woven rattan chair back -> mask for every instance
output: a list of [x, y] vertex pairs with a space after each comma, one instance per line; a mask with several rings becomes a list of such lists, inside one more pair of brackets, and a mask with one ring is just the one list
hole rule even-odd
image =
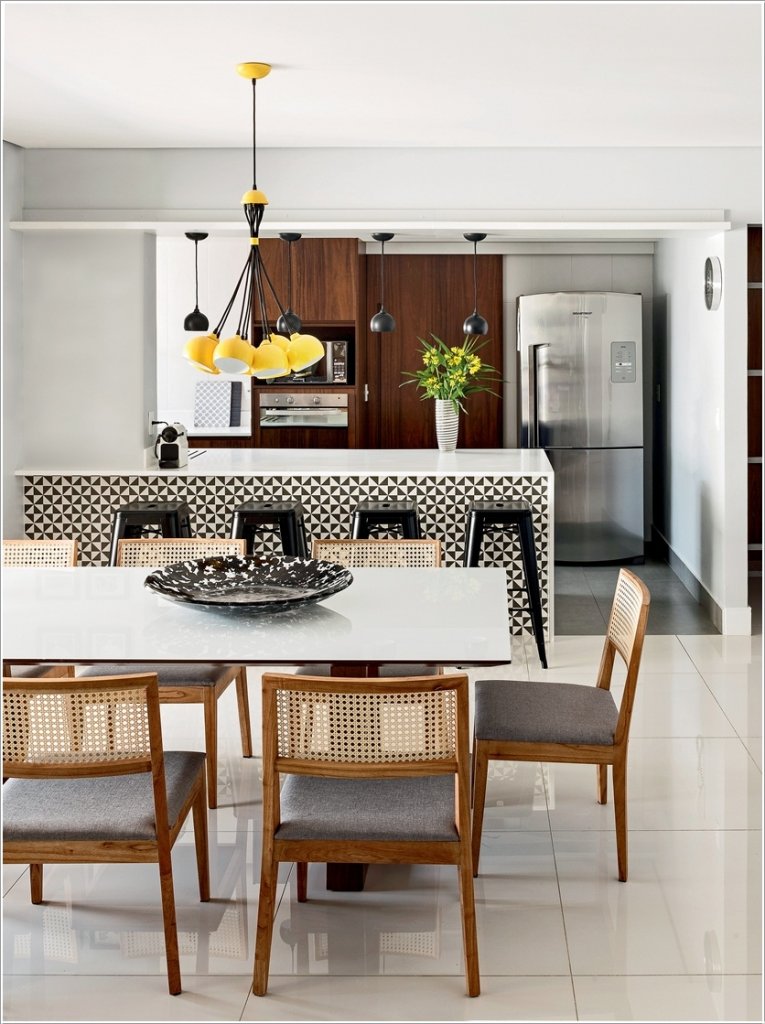
[[354, 680], [353, 679], [266, 675], [264, 679], [264, 741], [275, 756], [263, 771], [315, 774], [317, 769], [335, 776], [371, 777], [457, 773], [461, 757], [467, 757], [467, 748], [459, 750], [458, 705], [467, 682], [463, 675]]
[[650, 593], [641, 579], [627, 569], [620, 569], [607, 629], [597, 681], [597, 685], [602, 688], [610, 688], [612, 674], [615, 657], [617, 652], [627, 665], [627, 677], [619, 710], [619, 716], [614, 741], [617, 745], [626, 742], [628, 735], [640, 664], [650, 601]]
[[3, 567], [31, 567], [48, 568], [77, 566], [77, 560], [78, 544], [76, 539], [61, 539], [59, 540], [3, 540], [2, 544], [3, 560]]
[[312, 557], [336, 563], [349, 568], [422, 568], [441, 567], [441, 541], [433, 539], [315, 539], [312, 546]]
[[31, 682], [21, 679], [5, 678], [3, 688], [3, 772], [5, 776], [22, 778], [112, 775], [151, 771], [153, 759], [160, 769], [163, 760], [156, 675], [142, 674], [122, 677], [93, 677], [86, 680], [38, 679]]
[[246, 552], [246, 543], [244, 539], [219, 538], [198, 538], [128, 538], [119, 540], [116, 565], [124, 567], [162, 567], [180, 562], [205, 558], [237, 555], [244, 556]]

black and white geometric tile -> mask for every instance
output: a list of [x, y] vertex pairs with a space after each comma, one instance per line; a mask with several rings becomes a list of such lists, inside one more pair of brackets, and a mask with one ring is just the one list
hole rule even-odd
[[[441, 539], [445, 566], [462, 565], [467, 509], [473, 500], [527, 500], [531, 506], [536, 545], [543, 620], [548, 633], [550, 516], [549, 481], [543, 474], [507, 477], [316, 475], [312, 476], [188, 476], [176, 478], [145, 476], [80, 476], [56, 475], [24, 477], [25, 534], [30, 539], [76, 537], [79, 541], [80, 565], [107, 565], [114, 512], [119, 506], [136, 501], [184, 501], [192, 512], [192, 533], [198, 536], [230, 536], [232, 514], [239, 504], [246, 501], [295, 500], [302, 503], [309, 537], [341, 538], [350, 536], [353, 510], [360, 500], [416, 500], [423, 536]], [[518, 541], [513, 534], [497, 532], [485, 537], [481, 565], [507, 567], [511, 630], [515, 634], [532, 631]], [[280, 553], [279, 536], [262, 538], [262, 554]]]

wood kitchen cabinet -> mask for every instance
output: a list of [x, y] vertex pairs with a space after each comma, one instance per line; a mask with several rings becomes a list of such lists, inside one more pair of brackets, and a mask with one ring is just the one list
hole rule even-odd
[[[433, 400], [421, 400], [422, 392], [413, 384], [401, 388], [404, 370], [414, 371], [422, 367], [420, 337], [429, 341], [431, 332], [450, 345], [463, 345], [462, 324], [473, 308], [473, 256], [437, 255], [385, 255], [385, 306], [396, 318], [396, 331], [379, 335], [368, 330], [368, 322], [378, 305], [379, 256], [367, 256], [366, 377], [357, 380], [368, 385], [368, 401], [364, 403], [364, 432], [366, 448], [432, 448], [436, 446]], [[502, 257], [498, 255], [478, 256], [478, 310], [489, 322], [488, 344], [479, 352], [482, 359], [503, 373]], [[459, 448], [502, 447], [502, 398], [483, 393], [470, 396], [465, 403], [468, 415], [460, 414]]]
[[[362, 256], [364, 245], [354, 238], [304, 238], [292, 244], [292, 306], [305, 325], [336, 323], [355, 324], [361, 297], [364, 289]], [[260, 243], [264, 262], [279, 297], [286, 307], [288, 301], [288, 244], [279, 238], [263, 238]], [[267, 299], [267, 309], [269, 318], [273, 324], [279, 315], [279, 310], [269, 292]]]

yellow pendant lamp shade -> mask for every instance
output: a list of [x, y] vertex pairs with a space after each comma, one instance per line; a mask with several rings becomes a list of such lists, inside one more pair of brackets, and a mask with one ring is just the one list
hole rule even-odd
[[318, 362], [325, 354], [324, 347], [316, 337], [306, 334], [295, 334], [291, 335], [287, 353], [290, 369], [294, 372], [298, 372], [308, 368]]
[[215, 348], [213, 359], [214, 364], [220, 372], [235, 374], [245, 374], [249, 372], [252, 361], [254, 349], [250, 343], [242, 338], [238, 333], [230, 338], [222, 339]]
[[289, 374], [289, 366], [286, 354], [280, 346], [269, 341], [265, 341], [254, 350], [251, 375], [259, 379], [271, 379]]
[[280, 348], [283, 352], [287, 353], [289, 350], [289, 343], [288, 339], [277, 333], [270, 333], [269, 338], [270, 342]]
[[197, 369], [212, 374], [219, 374], [220, 370], [213, 364], [213, 357], [219, 339], [213, 332], [205, 335], [198, 336], [189, 340], [184, 347], [184, 357]]

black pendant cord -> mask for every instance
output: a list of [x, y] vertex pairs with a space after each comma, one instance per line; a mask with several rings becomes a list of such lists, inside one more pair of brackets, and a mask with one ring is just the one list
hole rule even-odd
[[248, 257], [239, 278], [232, 295], [220, 319], [213, 332], [219, 338], [223, 328], [235, 303], [238, 293], [246, 274], [250, 263], [250, 256], [248, 253]]
[[288, 243], [288, 309], [292, 310], [292, 249], [293, 243], [290, 239]]
[[195, 310], [199, 311], [198, 310], [199, 303], [198, 296], [198, 240], [196, 239], [194, 240], [195, 248]]
[[384, 309], [384, 255], [385, 241], [381, 241], [381, 253], [380, 276], [380, 287], [381, 309]]
[[257, 78], [252, 78], [252, 127], [253, 149], [253, 190], [257, 190], [256, 155], [257, 151], [256, 146], [256, 92]]
[[474, 262], [473, 267], [474, 289], [474, 314], [477, 314], [477, 245], [477, 241], [474, 241]]

